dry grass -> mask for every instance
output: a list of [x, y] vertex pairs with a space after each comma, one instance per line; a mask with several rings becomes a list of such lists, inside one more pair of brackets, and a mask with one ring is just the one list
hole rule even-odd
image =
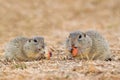
[[[0, 80], [23, 80], [21, 79], [30, 80], [46, 80], [53, 80], [51, 79], [58, 80], [111, 80], [120, 80], [120, 0], [0, 0], [0, 52], [2, 56], [4, 53], [3, 46], [11, 39], [12, 39], [17, 36], [25, 36], [30, 37], [36, 35], [40, 35], [45, 37], [45, 40], [47, 44], [55, 49], [53, 53], [53, 57], [49, 60], [45, 60], [29, 62], [12, 62], [12, 63], [0, 61]], [[69, 60], [60, 60], [58, 59], [59, 55], [63, 55], [62, 49], [62, 45], [64, 42], [69, 32], [76, 30], [78, 30], [85, 31], [90, 29], [93, 29], [99, 31], [108, 41], [109, 42], [112, 53], [114, 56], [114, 60], [109, 62], [103, 61], [91, 61]]]

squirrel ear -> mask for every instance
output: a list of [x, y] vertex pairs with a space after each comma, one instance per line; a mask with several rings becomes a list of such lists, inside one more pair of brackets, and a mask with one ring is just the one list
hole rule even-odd
[[67, 38], [70, 38], [70, 35], [68, 35]]
[[86, 37], [86, 33], [83, 33], [84, 37]]

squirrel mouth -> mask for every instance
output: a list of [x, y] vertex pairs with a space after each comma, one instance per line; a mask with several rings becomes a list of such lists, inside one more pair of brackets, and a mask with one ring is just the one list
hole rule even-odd
[[77, 56], [78, 52], [78, 48], [76, 47], [72, 47], [71, 52], [72, 56], [75, 57]]

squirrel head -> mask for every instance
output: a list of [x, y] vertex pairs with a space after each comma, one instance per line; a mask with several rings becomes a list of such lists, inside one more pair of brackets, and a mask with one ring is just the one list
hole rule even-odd
[[30, 38], [25, 44], [23, 48], [24, 52], [28, 58], [37, 58], [44, 54], [45, 53], [44, 49], [45, 47], [44, 38], [42, 37], [32, 37], [34, 38]]
[[68, 41], [71, 47], [80, 47], [80, 43], [81, 45], [84, 44], [83, 42], [86, 38], [87, 35], [85, 33], [78, 31], [74, 31], [76, 32], [71, 32], [68, 37]]
[[[70, 50], [68, 50], [72, 53], [73, 52], [74, 53], [74, 51], [71, 51], [73, 50], [77, 50], [79, 51], [75, 51], [77, 53], [74, 54], [72, 55], [76, 56], [78, 53], [85, 53], [87, 48], [91, 47], [92, 45], [92, 40], [91, 39], [87, 34], [80, 31], [74, 31], [76, 32], [72, 32], [70, 33], [67, 41], [68, 41], [68, 45], [70, 48], [69, 47]], [[82, 51], [83, 51], [84, 52], [82, 52]]]

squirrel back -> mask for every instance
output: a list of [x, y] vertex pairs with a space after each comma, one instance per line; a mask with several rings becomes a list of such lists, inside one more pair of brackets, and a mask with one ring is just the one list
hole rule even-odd
[[[86, 33], [92, 39], [92, 49], [91, 50], [90, 53], [94, 53], [95, 55], [92, 55], [92, 56], [95, 56], [94, 58], [99, 58], [99, 59], [106, 59], [110, 57], [110, 49], [109, 49], [109, 45], [106, 39], [99, 33], [96, 31], [91, 30], [91, 31], [88, 31]], [[96, 56], [95, 56], [96, 55]]]

